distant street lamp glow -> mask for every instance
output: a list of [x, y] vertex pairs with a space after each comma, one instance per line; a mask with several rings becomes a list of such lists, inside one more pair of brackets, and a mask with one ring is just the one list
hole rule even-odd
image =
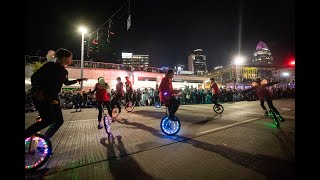
[[289, 76], [289, 73], [287, 72], [283, 72], [282, 75], [285, 76]]

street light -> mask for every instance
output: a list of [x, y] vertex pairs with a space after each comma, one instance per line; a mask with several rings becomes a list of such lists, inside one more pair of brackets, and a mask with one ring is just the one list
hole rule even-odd
[[[85, 27], [81, 26], [80, 28], [79, 26], [79, 31], [80, 31], [82, 35], [81, 48], [81, 80], [83, 77], [83, 71], [84, 55], [84, 35], [87, 31], [87, 29]], [[80, 84], [80, 90], [82, 90], [83, 86], [83, 81], [81, 81]]]
[[240, 65], [243, 64], [244, 60], [244, 57], [243, 57], [239, 55], [240, 56], [235, 57], [235, 63], [236, 65]]
[[235, 90], [236, 83], [238, 80], [238, 73], [237, 66], [240, 66], [244, 63], [245, 59], [243, 56], [239, 55], [234, 58], [234, 63], [236, 66], [235, 72], [236, 70], [235, 75], [236, 80], [234, 82], [234, 88]]

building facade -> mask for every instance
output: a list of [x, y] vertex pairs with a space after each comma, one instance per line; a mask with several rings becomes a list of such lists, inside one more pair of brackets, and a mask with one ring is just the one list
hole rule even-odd
[[188, 57], [188, 71], [193, 71], [195, 75], [206, 75], [208, 71], [207, 72], [206, 56], [203, 52], [202, 49], [196, 49], [192, 55], [191, 53]]
[[137, 55], [130, 53], [122, 53], [122, 64], [128, 67], [130, 67], [131, 70], [142, 70], [149, 66], [149, 55]]
[[256, 49], [253, 55], [253, 58], [251, 64], [254, 66], [271, 66], [273, 63], [274, 59], [272, 55], [271, 56], [271, 52], [267, 46], [264, 42], [260, 41], [256, 47]]
[[280, 83], [276, 84], [281, 87], [285, 87], [285, 86], [294, 88], [295, 86], [295, 68], [293, 67], [289, 67], [291, 68], [287, 68], [277, 69], [272, 71], [273, 81], [279, 81]]
[[[105, 66], [100, 65], [95, 68], [83, 67], [83, 76], [89, 79], [83, 82], [83, 90], [88, 91], [88, 89], [93, 90], [95, 85], [97, 82], [97, 78], [102, 76], [109, 85], [111, 89], [116, 89], [117, 77], [121, 78], [122, 82], [125, 82], [125, 77], [128, 76], [133, 84], [134, 89], [154, 88], [155, 90], [156, 85], [160, 85], [161, 80], [165, 76], [165, 72], [159, 72], [137, 71], [130, 71], [123, 69], [117, 69], [119, 68], [112, 69]], [[183, 75], [179, 74], [174, 76], [172, 84], [174, 89], [183, 89], [187, 86], [191, 87], [192, 86], [196, 88], [201, 89], [205, 88], [205, 84], [209, 82], [209, 77], [203, 76], [197, 76]], [[25, 91], [28, 91], [31, 87], [31, 81], [30, 79], [33, 73], [33, 69], [31, 65], [25, 65]], [[81, 68], [78, 66], [67, 66], [68, 73], [68, 77], [70, 80], [74, 79], [78, 79], [80, 76]], [[80, 87], [79, 82], [70, 86], [63, 85], [63, 89], [67, 88], [72, 89], [76, 89]], [[96, 63], [99, 64], [108, 64], [106, 63]]]
[[259, 77], [259, 78], [268, 79], [272, 79], [272, 71], [276, 69], [272, 67], [264, 67], [244, 66], [229, 66], [227, 67], [221, 68], [214, 70], [210, 72], [211, 76], [212, 77], [219, 83], [227, 87], [228, 88], [235, 88], [233, 87], [240, 88], [246, 88], [250, 86], [251, 86], [252, 81]]

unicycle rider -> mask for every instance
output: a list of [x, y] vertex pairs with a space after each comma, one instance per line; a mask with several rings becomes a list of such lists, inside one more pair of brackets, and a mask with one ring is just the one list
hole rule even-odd
[[174, 92], [172, 85], [172, 80], [174, 76], [174, 71], [170, 69], [170, 71], [169, 69], [163, 78], [162, 79], [159, 88], [160, 94], [159, 92], [160, 101], [164, 103], [168, 108], [169, 114], [169, 119], [173, 119], [175, 113], [178, 109], [179, 105], [179, 101], [174, 97], [175, 90]]

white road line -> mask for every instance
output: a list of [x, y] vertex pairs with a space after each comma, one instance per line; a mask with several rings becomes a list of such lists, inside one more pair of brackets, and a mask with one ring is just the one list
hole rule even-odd
[[97, 122], [97, 119], [86, 119], [84, 120], [75, 120], [65, 121], [65, 123], [71, 122], [75, 122], [86, 121], [91, 121], [96, 120]]
[[199, 136], [211, 133], [217, 131], [225, 129], [239, 125], [254, 121], [263, 119], [261, 118], [254, 118], [252, 119], [251, 119], [235, 123], [220, 127], [213, 129], [200, 132], [195, 135], [198, 136]]

